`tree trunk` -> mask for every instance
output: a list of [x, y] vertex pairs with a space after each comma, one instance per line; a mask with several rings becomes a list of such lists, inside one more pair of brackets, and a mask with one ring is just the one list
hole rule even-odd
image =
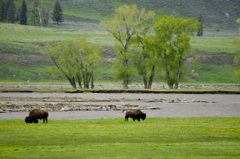
[[146, 75], [143, 75], [144, 87], [144, 89], [148, 89], [147, 80], [147, 79]]
[[91, 89], [94, 89], [94, 85], [93, 74], [93, 70], [90, 75], [91, 87]]
[[[125, 76], [124, 79], [123, 88], [126, 89], [128, 89], [128, 74], [125, 70], [124, 75]], [[127, 68], [127, 64], [128, 60], [126, 58], [124, 61], [124, 68]]]
[[173, 84], [168, 84], [169, 88], [169, 89], [173, 89]]
[[92, 78], [91, 83], [91, 89], [94, 89], [94, 83]]
[[73, 88], [76, 89], [75, 78], [73, 77], [72, 79], [68, 78], [69, 81]]
[[85, 89], [88, 88], [88, 78], [87, 80], [88, 76], [87, 78], [87, 72], [86, 75], [84, 71], [83, 70], [83, 66], [81, 62], [82, 77], [83, 81], [83, 85]]
[[[84, 87], [85, 89], [89, 89], [89, 83], [90, 79], [88, 71], [87, 73], [86, 71], [84, 83]], [[83, 74], [84, 74], [84, 73], [83, 72]]]
[[[143, 77], [144, 85], [144, 89], [147, 89], [148, 88], [147, 84], [147, 81], [146, 68], [144, 64], [142, 73]], [[144, 54], [143, 59], [143, 63], [147, 62], [146, 61], [146, 57]]]
[[152, 89], [151, 88], [153, 82], [155, 69], [155, 66], [152, 67], [151, 75], [149, 80], [148, 89]]
[[176, 80], [174, 89], [178, 89], [179, 82], [180, 78], [181, 68], [183, 66], [180, 65], [178, 69], [177, 78]]
[[81, 88], [82, 90], [82, 85], [81, 82], [82, 84], [82, 79], [80, 73], [77, 73], [77, 78], [80, 90]]
[[166, 64], [165, 65], [166, 75], [166, 79], [167, 83], [168, 83], [169, 89], [173, 89], [173, 84], [169, 84], [170, 83], [172, 83], [168, 80], [172, 80], [168, 78], [170, 78], [170, 73]]

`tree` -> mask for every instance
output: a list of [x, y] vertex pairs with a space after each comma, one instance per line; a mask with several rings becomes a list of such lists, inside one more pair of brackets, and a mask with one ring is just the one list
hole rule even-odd
[[[30, 12], [29, 19], [31, 20], [29, 20], [31, 24], [29, 25], [36, 26], [34, 25], [40, 26], [48, 26], [48, 22], [50, 17], [50, 11], [47, 6], [48, 5], [42, 4], [41, 5], [41, 0], [34, 0], [34, 4], [31, 12], [32, 12], [32, 14], [31, 14]], [[33, 17], [32, 15], [33, 14], [35, 16]], [[34, 20], [34, 24], [33, 23]]]
[[97, 46], [92, 46], [86, 42], [86, 38], [77, 38], [73, 39], [69, 39], [63, 40], [60, 45], [59, 43], [57, 46], [53, 46], [48, 44], [46, 46], [45, 52], [51, 59], [54, 63], [57, 69], [52, 69], [52, 73], [53, 75], [59, 72], [64, 77], [69, 81], [73, 88], [76, 88], [76, 80], [78, 83], [80, 88], [82, 88], [82, 83], [83, 81], [84, 88], [89, 88], [89, 84], [91, 81], [91, 88], [95, 87], [94, 86], [94, 78], [96, 78], [98, 66], [101, 62], [101, 55], [100, 57], [101, 50], [102, 49]]
[[117, 68], [118, 73], [117, 71], [116, 77], [119, 79], [123, 80], [123, 85], [124, 89], [127, 89], [131, 74], [133, 68], [129, 66], [130, 55], [129, 50], [129, 46], [131, 42], [132, 37], [133, 37], [138, 34], [143, 27], [146, 21], [150, 18], [152, 18], [156, 14], [152, 11], [147, 12], [149, 13], [145, 13], [145, 7], [138, 11], [137, 5], [134, 4], [130, 6], [126, 5], [121, 6], [115, 10], [114, 19], [109, 21], [100, 21], [100, 26], [101, 26], [114, 36], [116, 40], [115, 49], [116, 50], [118, 55], [116, 57], [115, 68]]
[[32, 18], [32, 21], [34, 19], [35, 20], [34, 24], [35, 23], [34, 25], [39, 26], [40, 22], [40, 11], [41, 5], [40, 4], [40, 0], [34, 0], [33, 8], [32, 9], [32, 13], [34, 14], [34, 18]]
[[20, 17], [20, 24], [25, 25], [27, 25], [27, 6], [25, 0], [22, 0], [21, 14]]
[[10, 23], [14, 23], [15, 17], [15, 5], [13, 0], [8, 0], [6, 4], [7, 14], [7, 22]]
[[[237, 75], [239, 83], [240, 83], [240, 51], [237, 56], [234, 57], [234, 62], [237, 66], [235, 69], [235, 74]], [[233, 46], [234, 46], [238, 48], [239, 50], [240, 48], [240, 39], [234, 39], [233, 44], [232, 42]], [[240, 18], [235, 21], [238, 23], [240, 23]], [[240, 31], [240, 26], [238, 29], [239, 33]]]
[[29, 25], [31, 26], [35, 26], [35, 17], [34, 13], [30, 13], [29, 16]]
[[151, 45], [152, 35], [147, 35], [149, 32], [150, 26], [146, 26], [137, 36], [133, 38], [133, 43], [136, 44], [137, 49], [133, 56], [133, 63], [135, 67], [137, 70], [138, 75], [143, 77], [144, 88], [147, 89], [151, 89], [152, 84], [155, 76], [155, 72], [157, 64], [155, 51], [153, 51]]
[[22, 1], [21, 2], [17, 0], [14, 0], [15, 8], [16, 11], [14, 12], [16, 13], [15, 18], [16, 16], [15, 21], [20, 24], [20, 13], [21, 15], [20, 11], [21, 13]]
[[40, 15], [41, 19], [40, 17], [41, 20], [40, 21], [42, 25], [42, 26], [46, 26], [47, 28], [50, 15], [50, 12], [47, 6], [48, 5], [41, 5], [44, 7], [41, 7], [41, 11]]
[[198, 19], [198, 22], [202, 23], [201, 24], [201, 26], [198, 30], [197, 36], [203, 36], [203, 17], [201, 12]]
[[58, 22], [62, 22], [63, 20], [63, 18], [62, 9], [59, 1], [57, 0], [54, 6], [52, 16], [53, 21], [56, 21], [57, 23], [58, 26]]
[[175, 19], [173, 15], [171, 16], [164, 16], [163, 18], [159, 18], [156, 22], [153, 23], [153, 28], [155, 32], [154, 42], [153, 46], [154, 48], [158, 53], [158, 55], [161, 60], [161, 62], [164, 66], [164, 72], [165, 72], [164, 76], [166, 81], [169, 86], [169, 88], [173, 88], [174, 83], [175, 85], [175, 89], [177, 89], [180, 80], [183, 75], [182, 72], [181, 72], [187, 57], [192, 55], [191, 54], [191, 50], [190, 41], [191, 37], [196, 30], [200, 28], [200, 23], [195, 21], [193, 18], [184, 19], [180, 18], [179, 19]]
[[7, 11], [6, 10], [6, 5], [5, 0], [0, 0], [0, 22], [5, 22], [6, 20]]

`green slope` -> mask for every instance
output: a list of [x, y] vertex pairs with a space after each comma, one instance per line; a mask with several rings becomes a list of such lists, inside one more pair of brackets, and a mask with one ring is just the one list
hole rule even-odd
[[[127, 4], [129, 5], [133, 4], [137, 4], [139, 8], [146, 8], [146, 10], [151, 10], [155, 11], [157, 15], [156, 18], [160, 16], [167, 15], [173, 15], [177, 17], [182, 17], [184, 18], [193, 17], [197, 19], [200, 13], [204, 14], [203, 15], [205, 27], [212, 27], [236, 29], [237, 25], [235, 22], [240, 15], [240, 9], [239, 11], [240, 4], [240, 0], [233, 0], [229, 1], [223, 0], [61, 0], [60, 2], [62, 6], [64, 14], [66, 14], [89, 19], [102, 20], [111, 19], [113, 13], [116, 8], [123, 4]], [[45, 4], [52, 10], [55, 0], [40, 0]], [[33, 1], [27, 0], [29, 8], [33, 5]]]

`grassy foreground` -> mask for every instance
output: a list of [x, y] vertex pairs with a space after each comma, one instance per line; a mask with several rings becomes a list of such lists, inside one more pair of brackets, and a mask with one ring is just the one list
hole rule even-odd
[[125, 123], [123, 118], [117, 118], [82, 120], [49, 120], [49, 124], [42, 124], [42, 120], [37, 124], [27, 124], [22, 120], [0, 120], [0, 158], [89, 158], [176, 158], [240, 158], [240, 118], [233, 117], [229, 118], [224, 117], [222, 118], [148, 118], [142, 122], [134, 122], [131, 120]]

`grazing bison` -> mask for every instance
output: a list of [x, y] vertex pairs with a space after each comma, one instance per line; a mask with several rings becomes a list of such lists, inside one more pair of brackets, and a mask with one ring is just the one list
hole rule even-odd
[[133, 109], [131, 110], [127, 110], [126, 113], [125, 117], [125, 121], [129, 121], [128, 120], [129, 117], [133, 118], [133, 120], [134, 122], [136, 118], [139, 122], [141, 120], [139, 119], [145, 120], [146, 116], [146, 114], [140, 111], [142, 110], [138, 109]]
[[29, 116], [25, 118], [25, 122], [28, 123], [33, 123], [31, 122], [38, 123], [38, 119], [43, 119], [43, 123], [45, 123], [45, 119], [47, 124], [48, 113], [47, 111], [39, 109], [34, 109], [30, 111]]

